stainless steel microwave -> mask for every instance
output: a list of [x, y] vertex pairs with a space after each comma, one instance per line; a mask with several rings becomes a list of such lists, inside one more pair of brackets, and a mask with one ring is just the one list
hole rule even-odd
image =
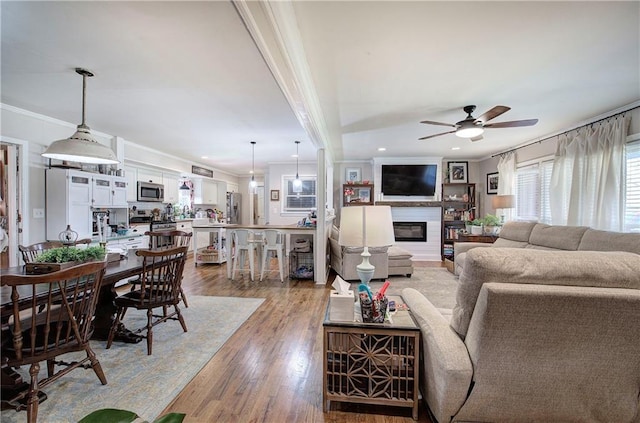
[[138, 181], [137, 186], [137, 200], [143, 202], [164, 202], [164, 186], [160, 184], [145, 182]]

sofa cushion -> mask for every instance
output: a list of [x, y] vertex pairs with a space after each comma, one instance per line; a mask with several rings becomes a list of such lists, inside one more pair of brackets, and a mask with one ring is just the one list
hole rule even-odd
[[625, 251], [640, 254], [640, 233], [622, 233], [588, 229], [584, 234], [577, 250], [602, 251]]
[[332, 227], [330, 237], [331, 239], [335, 239], [337, 241], [339, 238], [339, 229], [336, 225], [332, 225]]
[[562, 250], [568, 250], [573, 251], [577, 250], [582, 238], [588, 227], [578, 226], [553, 226], [539, 223], [535, 225], [531, 232], [529, 239], [529, 244], [544, 247]]
[[529, 245], [528, 242], [522, 241], [518, 241], [500, 237], [496, 239], [492, 246], [504, 248], [524, 248]]
[[513, 221], [507, 223], [501, 228], [500, 233], [500, 239], [528, 243], [531, 232], [537, 223], [533, 222], [525, 222]]
[[559, 251], [549, 251], [530, 249], [492, 248], [475, 248], [468, 251], [463, 271], [460, 276], [451, 323], [452, 327], [464, 338], [482, 285], [489, 282], [555, 285], [608, 287], [640, 289], [640, 255], [623, 252]]

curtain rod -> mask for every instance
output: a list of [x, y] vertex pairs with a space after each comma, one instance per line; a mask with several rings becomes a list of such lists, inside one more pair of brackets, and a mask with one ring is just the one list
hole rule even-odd
[[518, 147], [492, 155], [491, 158], [501, 156], [508, 153], [513, 152], [526, 147], [561, 136], [570, 132], [581, 129], [581, 128], [596, 124], [596, 123], [616, 117], [623, 114], [635, 109], [640, 108], [640, 106], [634, 106], [628, 109], [594, 121], [571, 129], [565, 131], [557, 134], [540, 139]]

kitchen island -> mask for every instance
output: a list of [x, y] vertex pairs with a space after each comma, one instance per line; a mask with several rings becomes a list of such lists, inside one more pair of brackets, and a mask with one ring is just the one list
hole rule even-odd
[[[291, 235], [310, 235], [312, 238], [312, 248], [315, 248], [316, 238], [316, 226], [282, 225], [253, 225], [231, 224], [214, 223], [204, 224], [194, 222], [193, 229], [195, 239], [198, 232], [217, 233], [217, 241], [213, 246], [212, 253], [217, 250], [217, 257], [212, 261], [198, 260], [198, 253], [194, 248], [194, 260], [196, 267], [198, 263], [214, 263], [221, 264], [227, 261], [227, 255], [233, 253], [233, 247], [232, 243], [227, 241], [233, 239], [233, 232], [237, 229], [248, 229], [257, 232], [267, 229], [273, 229], [281, 231], [285, 234], [285, 254], [287, 258], [291, 249]], [[322, 263], [316, 263], [315, 254], [313, 254], [314, 260], [314, 269], [318, 269], [325, 264]], [[231, 266], [227, 264], [227, 276], [231, 279]], [[318, 273], [314, 271], [314, 281], [318, 282]]]

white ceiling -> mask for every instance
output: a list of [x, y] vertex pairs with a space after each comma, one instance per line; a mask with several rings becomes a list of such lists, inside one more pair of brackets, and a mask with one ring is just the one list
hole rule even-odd
[[[251, 166], [251, 140], [256, 140], [256, 169], [264, 169], [268, 163], [290, 161], [298, 138], [302, 162], [315, 159], [315, 146], [326, 146], [332, 158], [342, 161], [369, 159], [378, 156], [441, 156], [453, 159], [479, 159], [537, 139], [640, 99], [640, 2], [492, 2], [308, 1], [264, 3], [236, 2], [239, 11], [259, 7], [265, 16], [238, 14], [233, 3], [222, 1], [186, 2], [2, 2], [2, 103], [78, 124], [81, 116], [81, 79], [72, 68], [85, 67], [97, 75], [87, 81], [87, 124], [93, 129], [239, 175], [247, 174]], [[536, 127], [487, 129], [482, 140], [474, 143], [451, 134], [423, 141], [417, 138], [449, 130], [445, 127], [420, 124], [423, 119], [454, 123], [464, 118], [463, 105], [477, 104], [476, 117], [497, 104], [513, 108], [492, 122], [539, 118]], [[319, 131], [309, 131], [308, 118]], [[263, 42], [269, 34], [277, 44]], [[296, 71], [287, 74], [287, 65]], [[284, 62], [273, 59], [280, 54]]]

